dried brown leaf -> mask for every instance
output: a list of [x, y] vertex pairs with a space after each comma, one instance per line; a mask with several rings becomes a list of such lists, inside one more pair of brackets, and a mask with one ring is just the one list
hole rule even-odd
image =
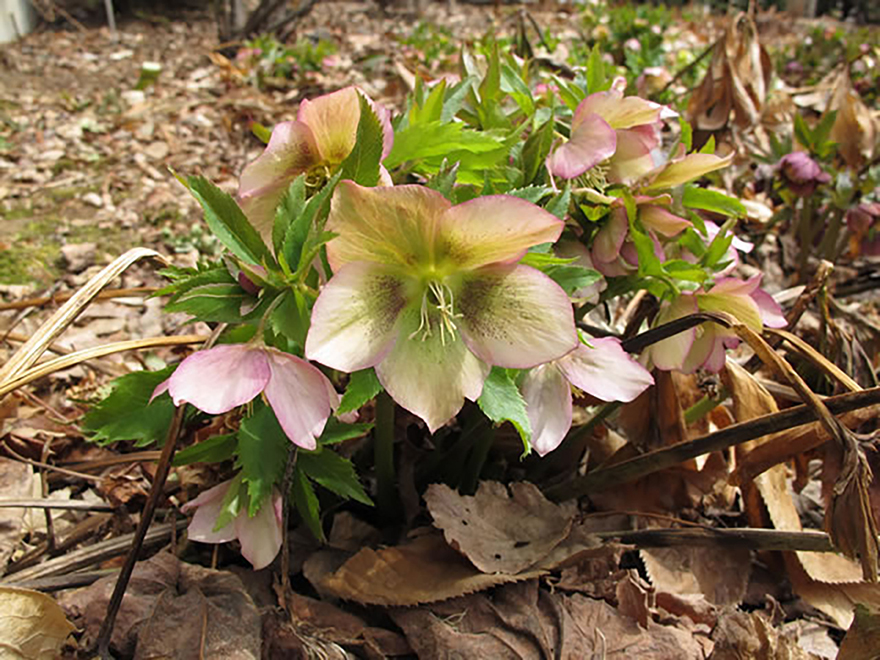
[[640, 553], [650, 579], [657, 591], [681, 596], [686, 595], [701, 594], [713, 605], [731, 605], [740, 603], [745, 595], [749, 580], [751, 557], [748, 548], [733, 546], [683, 547], [641, 549]]
[[[28, 499], [33, 495], [34, 481], [33, 469], [30, 465], [0, 456], [0, 492], [5, 499]], [[0, 508], [0, 573], [4, 570], [10, 557], [17, 547], [22, 536], [26, 510], [19, 508]]]
[[389, 606], [409, 606], [440, 601], [479, 591], [502, 584], [543, 576], [547, 571], [533, 570], [514, 575], [504, 574], [488, 575], [480, 572], [460, 554], [448, 546], [440, 535], [431, 534], [420, 537], [404, 545], [376, 550], [364, 548], [348, 561], [337, 571], [323, 580], [323, 585], [337, 597], [362, 603]]
[[854, 620], [841, 645], [837, 660], [874, 660], [877, 656], [877, 650], [880, 646], [880, 609], [860, 605], [856, 605]]
[[712, 634], [715, 646], [709, 660], [812, 660], [818, 657], [802, 649], [796, 641], [781, 634], [762, 614], [731, 611], [722, 616]]
[[36, 591], [7, 587], [0, 587], [0, 656], [13, 660], [54, 660], [59, 657], [68, 637], [75, 629], [65, 616], [60, 606], [49, 596]]
[[569, 535], [576, 506], [574, 502], [555, 504], [546, 499], [537, 487], [527, 482], [513, 483], [509, 488], [502, 483], [483, 481], [475, 496], [463, 496], [442, 484], [431, 484], [424, 497], [436, 527], [442, 530], [448, 543], [462, 552], [477, 568], [486, 573], [499, 573], [514, 574], [533, 566], [543, 559]]

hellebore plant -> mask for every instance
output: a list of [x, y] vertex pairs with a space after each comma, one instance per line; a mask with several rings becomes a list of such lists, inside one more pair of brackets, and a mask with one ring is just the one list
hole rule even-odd
[[[185, 513], [196, 510], [188, 529], [189, 540], [205, 543], [219, 544], [239, 539], [242, 555], [258, 570], [267, 567], [279, 552], [282, 544], [282, 503], [280, 494], [275, 490], [269, 499], [263, 502], [258, 512], [252, 517], [248, 515], [248, 507], [240, 501], [242, 492], [240, 479], [234, 479], [222, 483], [201, 493], [198, 497], [184, 505], [181, 510]], [[233, 494], [236, 499], [232, 504], [237, 504], [237, 512], [230, 518], [227, 514], [230, 487], [238, 491]]]
[[655, 382], [650, 373], [634, 359], [625, 352], [616, 338], [589, 339], [589, 344], [580, 344], [574, 351], [555, 361], [541, 365], [527, 372], [520, 387], [525, 402], [532, 431], [532, 445], [538, 454], [543, 456], [558, 447], [571, 427], [572, 419], [572, 402], [571, 385], [601, 400], [608, 402], [615, 401], [630, 402]]
[[525, 369], [563, 356], [578, 345], [570, 301], [564, 291], [546, 275], [530, 267], [516, 264], [531, 246], [557, 241], [564, 224], [538, 206], [510, 196], [486, 196], [454, 206], [439, 193], [420, 186], [365, 188], [344, 180], [336, 190], [326, 228], [339, 235], [327, 244], [327, 256], [334, 273], [316, 301], [306, 344], [306, 357], [335, 369], [351, 372], [373, 367], [383, 387], [398, 404], [422, 418], [432, 433], [461, 410], [464, 399], [477, 400], [491, 366]]
[[634, 181], [653, 169], [655, 165], [651, 152], [660, 144], [658, 125], [661, 119], [675, 114], [663, 106], [634, 96], [624, 97], [620, 82], [625, 88], [625, 81], [619, 79], [610, 90], [590, 94], [577, 106], [572, 119], [570, 139], [555, 150], [548, 158], [546, 164], [548, 170], [552, 175], [565, 179], [574, 179], [607, 160], [607, 181], [627, 183]]
[[339, 397], [329, 380], [315, 367], [302, 359], [276, 349], [248, 344], [230, 344], [196, 352], [185, 359], [168, 379], [157, 388], [154, 397], [167, 389], [175, 405], [189, 403], [208, 414], [222, 414], [250, 401], [262, 392], [274, 412], [280, 425], [291, 442], [305, 449], [314, 450], [331, 412], [338, 406]]
[[[671, 303], [662, 308], [656, 319], [656, 326], [700, 311], [729, 313], [756, 332], [761, 332], [764, 326], [775, 328], [784, 327], [787, 323], [779, 306], [770, 295], [759, 288], [762, 275], [757, 275], [747, 280], [732, 278], [719, 278], [711, 289], [705, 292], [685, 293]], [[692, 373], [700, 367], [712, 372], [720, 372], [726, 361], [725, 349], [738, 347], [740, 341], [734, 332], [715, 323], [704, 323], [690, 330], [659, 342], [650, 348], [651, 360], [656, 367], [665, 370], [679, 370], [685, 373]]]
[[[301, 103], [296, 120], [279, 123], [274, 128], [265, 151], [242, 171], [238, 196], [239, 203], [251, 223], [270, 245], [275, 210], [293, 179], [302, 174], [307, 174], [308, 185], [319, 189], [351, 152], [355, 145], [360, 113], [359, 92], [352, 86], [341, 90]], [[389, 113], [384, 107], [371, 103], [383, 127], [383, 159], [390, 152], [393, 142]]]

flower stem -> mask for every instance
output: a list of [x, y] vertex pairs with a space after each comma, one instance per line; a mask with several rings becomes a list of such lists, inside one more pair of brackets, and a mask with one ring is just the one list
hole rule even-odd
[[495, 431], [493, 427], [483, 428], [483, 432], [478, 435], [462, 474], [459, 491], [465, 495], [470, 495], [476, 492], [479, 477], [489, 452], [495, 438]]
[[[282, 590], [285, 606], [288, 602], [288, 597], [292, 592], [290, 584], [290, 562], [289, 539], [290, 495], [297, 456], [297, 445], [291, 445], [281, 487], [282, 497], [282, 539], [281, 562], [281, 574]], [[264, 506], [272, 506], [272, 500], [271, 496]]]
[[386, 392], [381, 392], [376, 399], [376, 415], [374, 445], [374, 461], [377, 483], [377, 497], [380, 514], [384, 517], [391, 517], [396, 501], [395, 486], [394, 441], [395, 403]]

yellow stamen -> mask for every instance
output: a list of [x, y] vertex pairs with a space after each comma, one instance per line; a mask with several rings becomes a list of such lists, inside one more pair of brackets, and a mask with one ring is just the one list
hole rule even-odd
[[456, 330], [458, 329], [454, 319], [461, 318], [462, 314], [456, 314], [454, 310], [454, 295], [448, 285], [432, 280], [428, 284], [423, 293], [420, 310], [420, 323], [417, 329], [408, 336], [410, 340], [420, 335], [422, 342], [433, 336], [432, 321], [432, 313], [437, 312], [439, 316], [438, 323], [440, 334], [441, 344], [445, 346], [448, 333], [450, 341], [454, 340]]

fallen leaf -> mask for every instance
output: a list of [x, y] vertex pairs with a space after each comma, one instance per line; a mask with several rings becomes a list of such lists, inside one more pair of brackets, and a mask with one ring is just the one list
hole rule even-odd
[[860, 604], [855, 607], [855, 614], [853, 622], [841, 644], [837, 660], [872, 660], [877, 658], [877, 650], [880, 645], [880, 611], [875, 608], [870, 608]]
[[2, 657], [12, 660], [54, 660], [59, 657], [62, 648], [75, 628], [66, 618], [60, 606], [50, 597], [39, 592], [19, 588], [0, 587], [0, 650]]
[[440, 601], [475, 592], [506, 583], [524, 580], [544, 575], [546, 571], [534, 570], [512, 575], [482, 573], [456, 551], [448, 546], [440, 535], [430, 534], [418, 538], [404, 545], [376, 550], [364, 548], [348, 561], [337, 571], [324, 579], [323, 585], [337, 597], [362, 603], [389, 606], [407, 606]]
[[761, 614], [732, 611], [722, 616], [712, 634], [715, 646], [709, 660], [812, 660], [818, 657], [802, 649], [796, 641], [782, 634]]
[[477, 568], [486, 573], [516, 574], [538, 563], [569, 535], [576, 506], [574, 502], [555, 504], [546, 499], [537, 487], [527, 482], [512, 483], [509, 487], [497, 482], [483, 481], [475, 496], [462, 496], [444, 484], [431, 484], [424, 497], [436, 527], [442, 530], [448, 543], [462, 552]]
[[[32, 466], [22, 462], [0, 457], [0, 491], [4, 498], [15, 499], [30, 499], [33, 493], [34, 483], [34, 476]], [[20, 508], [0, 508], [0, 574], [4, 570], [10, 557], [18, 545], [22, 535], [23, 526], [25, 519], [26, 509]]]
[[747, 548], [732, 546], [698, 547], [683, 547], [641, 549], [640, 553], [650, 579], [657, 591], [680, 596], [702, 594], [710, 604], [721, 606], [739, 604], [747, 592], [749, 577], [750, 553]]

